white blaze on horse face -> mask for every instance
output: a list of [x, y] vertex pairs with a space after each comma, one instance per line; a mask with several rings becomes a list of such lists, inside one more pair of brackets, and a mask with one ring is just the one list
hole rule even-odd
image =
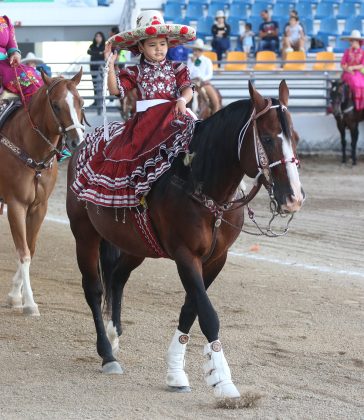
[[293, 191], [293, 197], [296, 201], [295, 203], [291, 203], [287, 202], [287, 206], [290, 211], [297, 211], [301, 206], [303, 202], [303, 198], [302, 189], [300, 181], [296, 163], [291, 161], [294, 156], [295, 156], [293, 150], [291, 141], [284, 136], [283, 131], [278, 135], [282, 140], [282, 148], [284, 159], [286, 160], [286, 164], [285, 164], [292, 191]]
[[[74, 105], [74, 96], [69, 90], [66, 97], [66, 101], [69, 106], [71, 118], [73, 123], [76, 127], [81, 125]], [[77, 133], [79, 138], [79, 142], [80, 144], [83, 140], [83, 132], [80, 128], [76, 128]]]

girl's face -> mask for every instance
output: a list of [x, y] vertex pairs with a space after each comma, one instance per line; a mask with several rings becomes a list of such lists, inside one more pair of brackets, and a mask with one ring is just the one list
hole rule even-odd
[[168, 44], [166, 38], [152, 38], [144, 40], [144, 43], [139, 43], [139, 51], [144, 54], [145, 58], [150, 61], [155, 62], [160, 62], [164, 60], [167, 54], [168, 48]]
[[360, 44], [358, 40], [352, 40], [354, 39], [350, 40], [350, 46], [357, 49], [358, 48], [360, 48]]
[[102, 36], [100, 34], [96, 34], [95, 39], [95, 40], [97, 44], [101, 44], [102, 40]]

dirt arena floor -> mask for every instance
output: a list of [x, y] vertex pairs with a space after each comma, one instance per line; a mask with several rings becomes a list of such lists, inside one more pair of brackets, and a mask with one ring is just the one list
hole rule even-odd
[[[120, 376], [103, 376], [100, 372], [101, 363], [95, 348], [95, 331], [90, 311], [84, 298], [75, 257], [74, 241], [66, 221], [65, 206], [65, 165], [61, 166], [56, 190], [51, 199], [47, 220], [43, 225], [31, 271], [33, 289], [41, 314], [40, 318], [28, 318], [7, 308], [4, 302], [17, 264], [5, 215], [0, 218], [0, 419], [219, 419], [223, 418], [258, 419], [364, 419], [364, 260], [363, 256], [364, 230], [364, 163], [362, 158], [356, 168], [340, 165], [336, 157], [302, 159], [301, 178], [307, 197], [304, 208], [294, 219], [288, 236], [276, 239], [263, 239], [242, 234], [232, 250], [225, 268], [209, 293], [221, 320], [221, 337], [236, 385], [244, 392], [251, 391], [262, 396], [256, 407], [234, 410], [216, 408], [212, 390], [205, 385], [202, 372], [204, 338], [195, 324], [187, 354], [187, 368], [193, 391], [187, 395], [166, 392], [164, 356], [175, 329], [184, 294], [173, 263], [166, 260], [149, 260], [134, 272], [126, 288], [123, 310], [124, 329], [119, 359], [126, 372]], [[260, 221], [267, 221], [267, 196], [263, 191], [251, 205]]]

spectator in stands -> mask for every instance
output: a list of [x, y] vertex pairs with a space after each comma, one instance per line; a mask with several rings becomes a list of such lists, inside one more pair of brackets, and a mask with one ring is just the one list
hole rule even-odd
[[[10, 20], [7, 16], [0, 16], [0, 78], [4, 89], [16, 95], [20, 95], [20, 89], [27, 102], [31, 97], [43, 84], [40, 74], [32, 67], [25, 65], [21, 65], [21, 54], [17, 44], [14, 27]], [[8, 107], [12, 107], [15, 101], [11, 100], [10, 99]]]
[[21, 63], [25, 64], [34, 68], [40, 72], [41, 72], [42, 69], [47, 75], [51, 77], [51, 70], [50, 66], [46, 65], [42, 59], [36, 56], [33, 52], [29, 52], [24, 59], [21, 60]]
[[179, 45], [179, 46], [169, 48], [167, 54], [167, 59], [174, 61], [185, 62], [187, 61], [189, 52], [189, 49], [187, 48], [183, 45]]
[[[103, 61], [105, 45], [105, 37], [103, 32], [98, 31], [100, 32], [96, 32], [92, 43], [89, 47], [87, 52], [91, 57], [91, 63], [90, 68], [91, 72], [95, 98], [101, 96], [102, 86], [101, 82], [102, 78], [101, 79], [102, 69], [103, 63], [100, 63]], [[91, 106], [96, 105], [97, 101], [95, 99]]]
[[202, 39], [197, 39], [192, 45], [187, 45], [187, 48], [192, 48], [192, 56], [188, 58], [187, 65], [189, 69], [190, 73], [191, 80], [199, 84], [204, 87], [211, 104], [212, 111], [213, 113], [217, 112], [220, 108], [220, 101], [218, 95], [216, 91], [210, 82], [213, 76], [213, 64], [210, 58], [203, 55], [203, 52], [211, 49], [206, 47]]
[[278, 36], [279, 32], [279, 26], [276, 21], [272, 21], [269, 14], [267, 10], [262, 10], [261, 15], [263, 21], [260, 25], [259, 30], [259, 37], [260, 39], [258, 47], [258, 51], [268, 50], [278, 52], [279, 48], [279, 40]]
[[292, 15], [289, 20], [289, 24], [286, 26], [285, 31], [283, 36], [282, 47], [282, 57], [284, 61], [286, 58], [287, 52], [292, 51], [304, 51], [305, 36], [304, 31], [302, 27], [299, 22], [298, 16]]
[[225, 15], [223, 11], [219, 10], [216, 14], [215, 18], [215, 22], [212, 27], [211, 30], [213, 36], [212, 45], [213, 50], [217, 53], [218, 60], [221, 61], [222, 57], [230, 47], [230, 25], [226, 23]]
[[253, 31], [252, 30], [252, 26], [249, 22], [245, 24], [244, 32], [240, 35], [240, 39], [239, 40], [241, 44], [241, 49], [248, 54], [249, 54], [255, 50], [255, 41], [254, 39], [255, 35]]
[[341, 61], [341, 65], [343, 70], [342, 79], [346, 84], [348, 84], [352, 93], [356, 110], [364, 110], [364, 104], [364, 51], [361, 47], [361, 43], [364, 39], [361, 35], [359, 30], [353, 30], [350, 36], [346, 36], [341, 38], [350, 41], [350, 47], [346, 49]]

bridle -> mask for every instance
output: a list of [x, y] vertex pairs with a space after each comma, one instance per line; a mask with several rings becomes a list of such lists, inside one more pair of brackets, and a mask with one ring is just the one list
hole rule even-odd
[[345, 90], [345, 86], [342, 82], [341, 85], [338, 83], [334, 86], [336, 87], [336, 91], [340, 96], [339, 98], [340, 102], [340, 104], [338, 100], [334, 101], [331, 97], [330, 100], [333, 105], [333, 112], [334, 116], [343, 119], [345, 115], [355, 110], [353, 102], [350, 106], [350, 102], [349, 100], [349, 105], [344, 109], [342, 109], [343, 106], [345, 102], [346, 97], [345, 92], [339, 92], [338, 87], [343, 86]]
[[[287, 215], [279, 212], [279, 206], [274, 196], [274, 184], [271, 169], [279, 165], [294, 164], [299, 165], [299, 161], [295, 155], [288, 159], [282, 158], [269, 164], [269, 159], [260, 138], [257, 126], [257, 120], [271, 109], [279, 108], [285, 113], [288, 108], [281, 104], [273, 105], [271, 98], [268, 98], [265, 108], [257, 113], [254, 107], [250, 117], [240, 131], [238, 141], [238, 158], [240, 162], [241, 150], [246, 132], [252, 123], [253, 129], [254, 147], [258, 173], [255, 177], [253, 187], [247, 195], [241, 190], [243, 197], [220, 204], [216, 203], [212, 198], [208, 197], [200, 191], [196, 191], [192, 194], [192, 198], [199, 202], [205, 207], [209, 209], [216, 217], [214, 228], [220, 227], [222, 221], [223, 222], [234, 228], [246, 233], [254, 235], [262, 235], [270, 237], [276, 237], [285, 235], [288, 232], [290, 223], [293, 218], [293, 212], [290, 216], [283, 231], [278, 233], [273, 231], [272, 224], [274, 219], [278, 216], [287, 217]], [[256, 196], [262, 185], [264, 185], [269, 195], [270, 201], [270, 209], [272, 216], [265, 230], [261, 228], [257, 222], [253, 211], [247, 204]], [[232, 224], [222, 216], [224, 212], [233, 211], [243, 206], [247, 206], [248, 215], [259, 231], [261, 233], [256, 233], [250, 232]], [[264, 178], [262, 182], [259, 181], [263, 174]]]

